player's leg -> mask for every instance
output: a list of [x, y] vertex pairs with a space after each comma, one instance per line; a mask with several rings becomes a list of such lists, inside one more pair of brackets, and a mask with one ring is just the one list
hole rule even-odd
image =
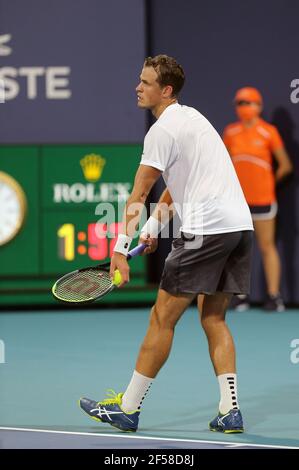
[[201, 313], [201, 323], [208, 339], [209, 351], [211, 359], [216, 375], [228, 373], [235, 373], [235, 349], [232, 336], [225, 321], [225, 314], [231, 299], [231, 294], [220, 292], [213, 295], [205, 295], [202, 307], [198, 305], [199, 310]]
[[155, 377], [167, 359], [171, 348], [175, 326], [181, 316], [196, 295], [192, 294], [178, 295], [174, 296], [162, 289], [159, 289], [156, 303], [152, 309], [148, 329], [140, 350], [136, 365], [136, 370], [140, 373], [150, 377]]
[[156, 302], [151, 311], [148, 329], [140, 349], [133, 375], [129, 384], [123, 397], [123, 409], [130, 411], [139, 409], [142, 401], [157, 374], [167, 359], [171, 349], [175, 327], [178, 321], [195, 296], [194, 294], [173, 295], [167, 292], [163, 289], [159, 289]]
[[210, 424], [211, 431], [218, 431], [226, 433], [243, 432], [243, 425], [242, 416], [239, 410], [237, 395], [236, 360], [235, 348], [233, 339], [229, 329], [225, 321], [225, 314], [231, 299], [231, 294], [220, 292], [213, 295], [205, 295], [203, 301], [199, 295], [198, 302], [198, 308], [200, 313], [201, 323], [208, 339], [209, 351], [212, 363], [219, 383], [220, 393], [219, 414]]
[[203, 305], [204, 300], [205, 296], [204, 294], [199, 294], [197, 298], [197, 304], [200, 316], [201, 317]]
[[225, 321], [226, 312], [231, 299], [231, 293], [242, 294], [246, 295], [249, 291], [250, 277], [250, 265], [252, 241], [252, 231], [244, 231], [233, 235], [231, 234], [227, 237], [232, 240], [235, 238], [235, 243], [221, 268], [221, 274], [216, 289], [209, 289], [215, 294], [209, 295], [205, 294], [203, 302], [200, 297], [197, 304], [200, 311], [202, 325], [208, 340], [210, 356], [219, 383], [220, 393], [219, 414], [210, 423], [210, 430], [217, 431], [228, 433], [235, 432], [243, 432], [243, 422], [241, 413], [238, 406], [237, 389], [236, 364], [236, 356], [234, 342], [229, 329]]
[[156, 375], [167, 359], [171, 348], [176, 323], [195, 296], [194, 294], [176, 295], [172, 295], [160, 288], [158, 292], [157, 300], [151, 312], [148, 330], [141, 346], [134, 372], [125, 393], [114, 394], [111, 398], [99, 402], [86, 398], [80, 398], [80, 407], [93, 418], [100, 421], [108, 423], [124, 431], [136, 431], [138, 427], [140, 409], [142, 402]]
[[267, 303], [271, 309], [280, 311], [284, 310], [283, 302], [280, 296], [281, 263], [278, 251], [275, 242], [275, 233], [276, 219], [274, 218], [266, 220], [254, 220], [255, 233], [258, 245], [261, 253], [263, 264], [266, 280], [269, 299]]

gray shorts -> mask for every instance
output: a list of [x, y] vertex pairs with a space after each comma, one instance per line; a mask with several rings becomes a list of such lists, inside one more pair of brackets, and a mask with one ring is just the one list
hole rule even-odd
[[240, 231], [227, 233], [191, 237], [184, 234], [173, 241], [172, 249], [166, 260], [160, 284], [160, 288], [174, 295], [189, 293], [197, 294], [201, 293], [208, 294], [213, 294], [217, 292], [225, 292], [235, 294], [248, 294], [250, 289], [250, 276], [251, 252], [253, 231]]

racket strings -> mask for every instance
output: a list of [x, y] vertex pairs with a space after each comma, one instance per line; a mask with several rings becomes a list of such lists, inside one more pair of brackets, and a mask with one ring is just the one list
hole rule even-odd
[[82, 302], [91, 300], [100, 297], [109, 291], [113, 285], [108, 272], [92, 268], [80, 271], [62, 280], [56, 285], [55, 292], [56, 296], [62, 300], [70, 302]]

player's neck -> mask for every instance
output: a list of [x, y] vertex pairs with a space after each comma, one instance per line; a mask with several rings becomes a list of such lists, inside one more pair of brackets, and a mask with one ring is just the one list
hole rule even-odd
[[169, 106], [178, 102], [176, 98], [171, 98], [173, 99], [170, 99], [165, 102], [159, 104], [154, 108], [151, 110], [156, 119], [158, 119], [165, 109]]

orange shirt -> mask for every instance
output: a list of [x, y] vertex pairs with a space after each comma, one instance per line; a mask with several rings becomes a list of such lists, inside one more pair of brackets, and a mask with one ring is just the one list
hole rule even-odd
[[272, 165], [273, 161], [272, 152], [283, 147], [283, 142], [275, 126], [272, 125], [259, 118], [258, 122], [251, 128], [245, 128], [242, 122], [233, 123], [227, 126], [224, 131], [223, 138], [225, 144], [230, 154], [247, 202], [250, 205], [269, 205], [276, 201], [275, 188], [275, 179]]

